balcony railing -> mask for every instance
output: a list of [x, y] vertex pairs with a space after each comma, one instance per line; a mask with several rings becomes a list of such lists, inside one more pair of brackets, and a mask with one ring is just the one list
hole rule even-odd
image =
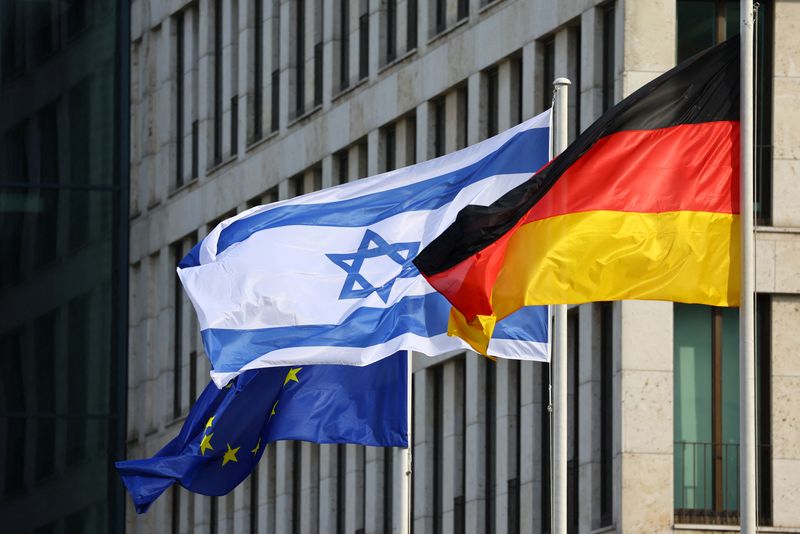
[[675, 523], [728, 524], [739, 524], [739, 445], [735, 443], [675, 442]]

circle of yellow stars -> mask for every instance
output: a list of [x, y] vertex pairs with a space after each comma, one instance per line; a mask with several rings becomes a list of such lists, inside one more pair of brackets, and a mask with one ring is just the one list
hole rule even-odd
[[[208, 430], [213, 429], [214, 421], [216, 416], [210, 416], [204, 428], [199, 447], [201, 455], [205, 456], [207, 450], [214, 451], [211, 441], [214, 434]], [[226, 449], [222, 456], [221, 466], [224, 466], [231, 462], [238, 463], [237, 454], [242, 446], [233, 447], [228, 443], [226, 443]], [[298, 367], [289, 369], [283, 383], [284, 388], [291, 382], [301, 383], [298, 374], [302, 369], [302, 367]], [[261, 446], [261, 436], [250, 451], [253, 456], [257, 455]], [[277, 399], [272, 407], [269, 417], [271, 419], [275, 414], [279, 402]], [[232, 386], [232, 382], [225, 387], [228, 389]]]

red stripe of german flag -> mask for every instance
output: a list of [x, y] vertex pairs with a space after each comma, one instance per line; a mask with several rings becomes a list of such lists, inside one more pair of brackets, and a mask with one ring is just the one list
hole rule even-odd
[[603, 116], [541, 172], [488, 207], [467, 207], [447, 230], [420, 253], [414, 262], [428, 281], [454, 304], [450, 329], [484, 354], [495, 323], [523, 306], [629, 299], [665, 300], [726, 306], [739, 304], [739, 121], [739, 72], [738, 37], [691, 58], [628, 97]]

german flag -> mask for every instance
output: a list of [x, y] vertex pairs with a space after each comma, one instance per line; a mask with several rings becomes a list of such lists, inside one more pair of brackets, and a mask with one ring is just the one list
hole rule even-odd
[[428, 281], [452, 303], [449, 333], [462, 337], [484, 354], [495, 323], [526, 305], [579, 303], [630, 299], [659, 300], [737, 307], [739, 300], [739, 41], [738, 36], [696, 55], [641, 88], [607, 112], [539, 173], [489, 206], [471, 206], [461, 211], [453, 224], [422, 251], [413, 261]]

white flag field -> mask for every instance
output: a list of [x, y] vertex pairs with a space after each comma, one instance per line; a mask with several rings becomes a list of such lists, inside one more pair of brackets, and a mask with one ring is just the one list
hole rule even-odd
[[[459, 211], [468, 205], [488, 205], [530, 177], [548, 162], [550, 111], [546, 112], [487, 140], [448, 155], [386, 173], [271, 204], [252, 208], [220, 223], [178, 264], [178, 275], [197, 313], [205, 349], [212, 364], [212, 378], [220, 387], [245, 370], [271, 366], [327, 364], [366, 365], [405, 349], [433, 356], [469, 347], [461, 339], [446, 335], [451, 304], [425, 281], [412, 262], [416, 254], [454, 221]], [[547, 307], [528, 307], [498, 323], [488, 351], [497, 357], [549, 361], [549, 313]]]

